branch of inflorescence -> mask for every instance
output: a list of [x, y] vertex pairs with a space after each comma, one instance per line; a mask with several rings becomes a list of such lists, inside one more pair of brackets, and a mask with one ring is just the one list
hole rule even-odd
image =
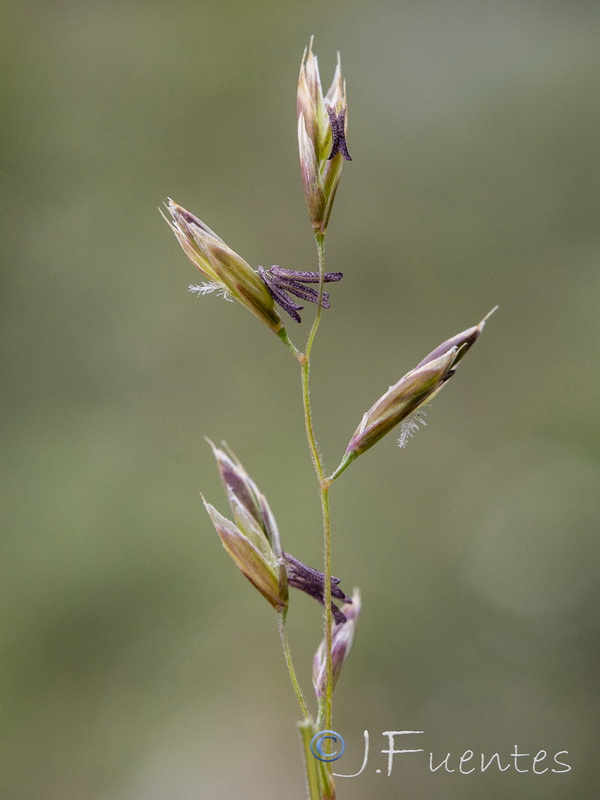
[[327, 688], [324, 697], [319, 700], [317, 729], [330, 729], [332, 714], [332, 621], [331, 598], [331, 522], [329, 500], [329, 489], [331, 481], [326, 478], [314, 431], [310, 398], [310, 356], [320, 322], [322, 311], [322, 303], [325, 269], [325, 236], [321, 233], [316, 233], [320, 280], [319, 285], [319, 299], [315, 316], [308, 338], [305, 352], [299, 360], [301, 368], [302, 392], [307, 439], [313, 463], [319, 484], [323, 521], [324, 563], [324, 631], [326, 659]]
[[[326, 477], [314, 430], [310, 393], [310, 363], [311, 353], [321, 318], [325, 271], [325, 234], [315, 232], [319, 266], [319, 296], [315, 317], [308, 338], [304, 354], [297, 349], [284, 329], [279, 335], [283, 342], [300, 364], [303, 406], [306, 434], [312, 461], [318, 480], [323, 522], [324, 562], [324, 630], [326, 661], [326, 693], [318, 700], [318, 713], [315, 731], [331, 729], [333, 680], [332, 654], [331, 561], [331, 520], [329, 498], [329, 489], [334, 477]], [[280, 632], [289, 673], [299, 705], [304, 717], [301, 727], [311, 725], [305, 701], [297, 681], [288, 645], [284, 616], [280, 616]], [[330, 773], [330, 766], [322, 762], [319, 768], [328, 775], [321, 775], [321, 781], [329, 785], [325, 795], [335, 797], [335, 791]], [[310, 762], [306, 762], [309, 793], [312, 799], [315, 786], [311, 784]]]

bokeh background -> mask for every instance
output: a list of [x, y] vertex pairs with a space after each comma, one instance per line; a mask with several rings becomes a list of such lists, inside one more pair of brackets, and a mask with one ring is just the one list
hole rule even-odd
[[[343, 271], [314, 350], [313, 397], [319, 443], [332, 470], [366, 407], [439, 342], [479, 320], [495, 303], [501, 306], [454, 379], [428, 411], [428, 425], [400, 452], [390, 436], [349, 468], [333, 489], [334, 574], [363, 590], [364, 609], [354, 650], [337, 689], [334, 726], [347, 740], [347, 752], [335, 771], [353, 773], [360, 767], [364, 729], [371, 733], [371, 758], [363, 776], [339, 781], [340, 798], [584, 798], [597, 786], [599, 507], [598, 345], [600, 162], [600, 10], [594, 2], [327, 2], [94, 2], [7, 0], [2, 13], [2, 476], [0, 797], [10, 800], [169, 800], [303, 798], [303, 778], [295, 722], [298, 715], [278, 643], [274, 613], [228, 560], [200, 504], [199, 491], [224, 512], [226, 503], [204, 435], [229, 442], [271, 501], [287, 550], [316, 567], [321, 561], [320, 509], [303, 430], [297, 366], [280, 342], [239, 305], [186, 293], [197, 276], [156, 210], [168, 195], [199, 215], [252, 264], [315, 268], [315, 250], [304, 206], [296, 154], [295, 88], [302, 51], [312, 33], [326, 86], [341, 49], [349, 100], [349, 148], [354, 160], [344, 170], [328, 236], [328, 268]], [[567, 774], [518, 772], [430, 773], [427, 758], [499, 752], [506, 762], [515, 745], [524, 753], [567, 751]], [[294, 595], [289, 630], [299, 673], [310, 695], [310, 659], [320, 639], [320, 609], [313, 600]], [[398, 756], [390, 778], [385, 776], [385, 730], [422, 730], [420, 756]], [[302, 345], [311, 313], [292, 333]]]

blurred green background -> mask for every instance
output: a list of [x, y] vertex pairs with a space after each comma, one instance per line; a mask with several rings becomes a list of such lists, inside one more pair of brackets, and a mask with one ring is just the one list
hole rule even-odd
[[[350, 164], [345, 165], [328, 236], [328, 269], [344, 271], [315, 347], [312, 393], [318, 438], [328, 468], [333, 470], [362, 414], [376, 398], [442, 340], [475, 323], [497, 302], [501, 308], [427, 417], [428, 425], [400, 452], [390, 436], [350, 467], [333, 489], [334, 570], [347, 590], [360, 585], [364, 604], [357, 641], [337, 689], [334, 726], [348, 741], [336, 772], [358, 771], [364, 730], [371, 732], [371, 758], [363, 776], [339, 781], [339, 798], [585, 798], [597, 787], [599, 543], [598, 317], [600, 244], [600, 7], [590, 2], [314, 2], [9, 2], [2, 12], [2, 317], [3, 336], [0, 797], [12, 800], [165, 800], [303, 798], [303, 776], [294, 721], [298, 717], [278, 643], [274, 613], [228, 560], [200, 504], [199, 491], [224, 512], [226, 503], [204, 435], [228, 441], [270, 499], [287, 550], [316, 567], [321, 561], [320, 509], [303, 430], [297, 366], [280, 342], [239, 305], [186, 293], [196, 274], [156, 210], [168, 195], [199, 215], [253, 265], [315, 268], [315, 252], [301, 190], [296, 150], [295, 89], [302, 50], [313, 33], [324, 84], [329, 85], [339, 48], [348, 85]], [[567, 750], [568, 774], [527, 772], [430, 773], [426, 754], [509, 753]], [[289, 630], [298, 669], [308, 694], [311, 658], [321, 636], [318, 604], [295, 593]], [[423, 730], [420, 756], [398, 756], [391, 778], [385, 775], [385, 730]], [[311, 312], [291, 333], [303, 344]]]

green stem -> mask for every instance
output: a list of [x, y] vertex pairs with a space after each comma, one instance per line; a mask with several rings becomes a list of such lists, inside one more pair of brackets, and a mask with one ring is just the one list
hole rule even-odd
[[301, 366], [302, 391], [307, 439], [313, 463], [319, 482], [323, 521], [324, 543], [324, 633], [326, 649], [326, 670], [327, 682], [325, 696], [320, 699], [317, 725], [318, 729], [330, 729], [332, 714], [332, 622], [331, 599], [331, 525], [329, 501], [329, 481], [325, 477], [323, 467], [314, 432], [309, 386], [310, 370], [310, 355], [322, 314], [322, 302], [325, 269], [324, 234], [316, 233], [320, 277], [319, 290], [319, 300], [315, 317], [308, 339], [304, 356], [299, 358]]
[[299, 361], [303, 358], [303, 354], [297, 349], [289, 337], [288, 332], [284, 326], [277, 334], [280, 339], [282, 340], [285, 345]]
[[307, 360], [310, 356], [310, 353], [320, 322], [322, 311], [322, 300], [324, 288], [324, 274], [325, 252], [325, 235], [320, 233], [315, 233], [318, 255], [320, 277], [319, 290], [319, 301], [317, 305], [317, 310], [309, 336], [305, 353]]
[[330, 484], [341, 474], [357, 456], [356, 452], [351, 450], [351, 451], [345, 454], [340, 464], [336, 470], [325, 480]]
[[325, 611], [324, 616], [326, 663], [326, 692], [319, 706], [317, 729], [332, 730], [332, 698], [333, 688], [332, 665], [332, 620], [331, 597], [331, 522], [329, 502], [329, 487], [322, 484], [321, 489], [321, 496], [324, 532], [324, 567], [325, 579], [324, 593]]
[[310, 748], [311, 742], [315, 732], [313, 724], [310, 720], [306, 719], [298, 723], [303, 749], [308, 795], [310, 800], [322, 800], [322, 795], [319, 777], [319, 763], [312, 753]]
[[298, 681], [293, 663], [288, 639], [286, 622], [287, 612], [287, 608], [278, 612], [278, 626], [283, 650], [292, 685], [303, 716], [306, 721], [309, 717], [309, 712], [300, 686]]
[[336, 800], [336, 793], [335, 784], [326, 763], [316, 758], [311, 749], [312, 740], [316, 733], [315, 727], [312, 720], [308, 719], [298, 723], [303, 748], [304, 760], [307, 782], [308, 795], [310, 800]]

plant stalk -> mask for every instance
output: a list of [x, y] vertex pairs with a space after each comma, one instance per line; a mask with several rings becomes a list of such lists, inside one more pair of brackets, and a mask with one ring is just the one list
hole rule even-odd
[[300, 709], [305, 721], [309, 718], [309, 713], [307, 705], [303, 695], [302, 690], [298, 681], [292, 659], [287, 632], [286, 617], [287, 619], [287, 608], [278, 612], [278, 626], [283, 650], [290, 678]]
[[322, 796], [319, 779], [319, 769], [317, 760], [313, 755], [310, 748], [311, 741], [314, 734], [314, 729], [310, 720], [305, 720], [298, 725], [302, 742], [308, 795], [309, 800], [322, 800]]
[[302, 743], [308, 794], [309, 800], [336, 800], [335, 785], [325, 762], [318, 760], [311, 751], [312, 739], [316, 732], [312, 720], [308, 719], [298, 723]]
[[320, 278], [319, 287], [319, 297], [316, 314], [308, 339], [304, 357], [299, 359], [301, 366], [302, 391], [307, 439], [313, 463], [319, 483], [323, 520], [324, 548], [324, 632], [326, 655], [326, 670], [327, 682], [325, 696], [320, 699], [317, 722], [317, 729], [331, 729], [332, 719], [332, 622], [331, 599], [331, 525], [329, 499], [329, 481], [325, 476], [313, 426], [309, 384], [310, 374], [310, 355], [321, 318], [325, 268], [324, 234], [316, 233]]

